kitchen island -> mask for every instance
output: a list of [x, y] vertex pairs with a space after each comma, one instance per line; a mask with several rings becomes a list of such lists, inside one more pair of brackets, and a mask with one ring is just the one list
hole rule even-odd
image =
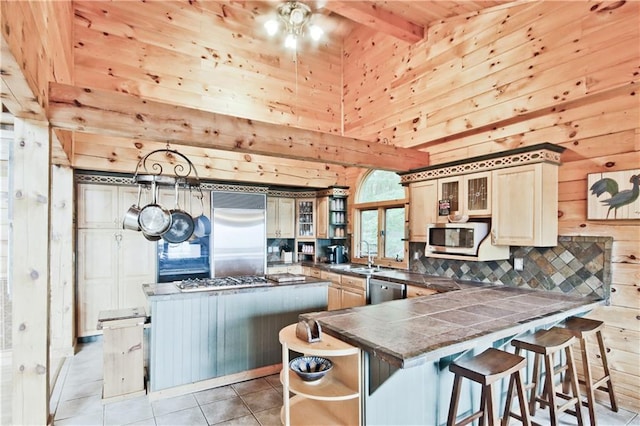
[[[449, 364], [459, 357], [468, 353], [479, 353], [489, 347], [512, 350], [507, 343], [516, 336], [556, 324], [569, 316], [585, 314], [603, 301], [590, 298], [565, 295], [561, 293], [519, 289], [512, 287], [457, 282], [461, 287], [454, 291], [433, 295], [335, 311], [307, 314], [300, 317], [320, 321], [323, 332], [363, 350], [362, 377], [363, 423], [368, 425], [411, 424], [445, 425], [454, 375], [448, 371]], [[461, 400], [460, 411], [478, 409], [479, 388], [465, 385], [462, 390], [468, 395]]]
[[181, 291], [174, 283], [144, 284], [143, 289], [149, 301], [151, 320], [149, 344], [148, 391], [151, 398], [172, 396], [273, 374], [280, 370], [281, 350], [278, 339], [279, 330], [283, 327], [297, 321], [300, 314], [326, 309], [328, 282], [307, 276], [303, 281], [280, 283], [270, 281], [266, 284], [248, 287], [197, 291]]

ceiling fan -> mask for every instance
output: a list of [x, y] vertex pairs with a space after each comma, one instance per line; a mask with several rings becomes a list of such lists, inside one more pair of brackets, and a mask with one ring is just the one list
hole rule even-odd
[[324, 30], [317, 25], [309, 23], [313, 15], [310, 7], [304, 3], [296, 1], [287, 1], [279, 5], [276, 9], [276, 18], [267, 20], [264, 25], [267, 32], [270, 36], [275, 36], [282, 26], [285, 37], [284, 44], [286, 48], [296, 50], [298, 41], [304, 34], [308, 28], [308, 33], [312, 40], [319, 41], [324, 34]]

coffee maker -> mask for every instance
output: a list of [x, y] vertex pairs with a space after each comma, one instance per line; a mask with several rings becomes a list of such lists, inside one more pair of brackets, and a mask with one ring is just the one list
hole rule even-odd
[[338, 264], [345, 263], [345, 247], [341, 245], [331, 245], [327, 247], [327, 256], [329, 260], [329, 263], [334, 264]]

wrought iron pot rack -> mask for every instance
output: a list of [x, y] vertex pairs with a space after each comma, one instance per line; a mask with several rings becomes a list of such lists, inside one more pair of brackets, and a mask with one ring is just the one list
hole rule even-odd
[[[192, 216], [178, 207], [178, 198], [180, 186], [190, 190], [194, 188], [199, 191], [199, 197], [202, 203], [203, 195], [198, 174], [194, 165], [185, 155], [167, 145], [167, 148], [154, 150], [143, 157], [137, 163], [133, 178], [134, 183], [138, 184], [138, 201], [126, 213], [123, 222], [123, 228], [141, 232], [149, 241], [156, 241], [162, 238], [171, 243], [180, 243], [189, 239], [194, 232], [195, 224]], [[173, 187], [175, 192], [175, 208], [170, 210], [160, 205], [158, 201], [158, 186]], [[144, 206], [140, 206], [140, 195], [143, 188], [151, 192], [151, 202]], [[165, 173], [166, 164], [170, 164], [173, 174]], [[198, 219], [198, 223], [206, 218], [203, 213]]]

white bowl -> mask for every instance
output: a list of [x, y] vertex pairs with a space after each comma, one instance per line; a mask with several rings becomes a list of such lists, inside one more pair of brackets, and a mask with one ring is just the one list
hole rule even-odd
[[289, 364], [290, 368], [304, 381], [309, 382], [313, 382], [318, 380], [325, 376], [332, 368], [332, 362], [328, 359], [315, 356], [303, 356], [291, 360]]
[[464, 223], [468, 221], [469, 220], [469, 216], [468, 215], [456, 214], [452, 214], [447, 216], [450, 223]]

